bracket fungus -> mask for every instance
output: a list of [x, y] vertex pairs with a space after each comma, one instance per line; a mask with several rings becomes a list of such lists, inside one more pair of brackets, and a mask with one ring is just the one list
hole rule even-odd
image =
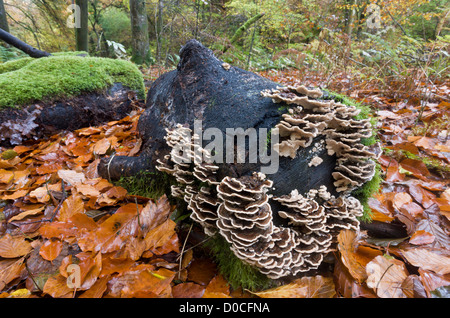
[[[336, 249], [337, 234], [343, 229], [358, 229], [363, 206], [352, 194], [375, 175], [375, 151], [363, 144], [363, 140], [372, 136], [372, 126], [368, 119], [358, 119], [359, 109], [336, 101], [332, 94], [301, 85], [282, 87], [278, 84], [233, 66], [228, 67], [197, 41], [191, 40], [180, 50], [180, 62], [176, 70], [164, 74], [154, 82], [148, 94], [146, 110], [139, 119], [138, 128], [143, 144], [139, 157], [115, 157], [99, 165], [99, 175], [131, 175], [140, 170], [161, 171], [174, 177], [176, 183], [171, 186], [172, 195], [186, 202], [192, 220], [200, 224], [206, 235], [222, 238], [236, 257], [273, 279], [292, 277], [319, 268], [326, 254]], [[261, 169], [267, 162], [260, 161], [239, 163], [239, 155], [225, 162], [216, 160], [216, 151], [228, 154], [227, 142], [223, 142], [217, 149], [209, 147], [205, 140], [212, 140], [198, 134], [210, 128], [221, 137], [230, 135], [228, 129], [241, 129], [244, 133], [250, 129], [271, 131], [271, 139], [266, 132], [258, 143], [277, 155], [278, 170], [272, 174]], [[252, 148], [246, 143], [243, 159], [250, 158]], [[196, 129], [196, 120], [201, 120], [200, 130]]]
[[[372, 134], [369, 120], [353, 120], [358, 113], [358, 109], [330, 101], [309, 100], [308, 95], [300, 96], [296, 94], [311, 94], [318, 96], [317, 92], [303, 88], [290, 87], [277, 90], [263, 91], [263, 96], [272, 98], [274, 102], [294, 104], [275, 127], [281, 139], [274, 147], [280, 156], [295, 158], [299, 149], [310, 146], [316, 137], [324, 134], [327, 153], [337, 157], [335, 170], [332, 175], [338, 196], [331, 195], [324, 185], [303, 195], [295, 188], [288, 194], [276, 196], [269, 192], [274, 183], [260, 172], [238, 177], [226, 176], [220, 179], [217, 173], [220, 167], [203, 161], [195, 153], [203, 155], [210, 160], [210, 153], [196, 143], [196, 135], [191, 136], [190, 129], [179, 124], [173, 129], [167, 129], [166, 141], [172, 152], [158, 162], [157, 170], [169, 173], [175, 177], [180, 186], [172, 186], [172, 195], [183, 198], [187, 203], [193, 220], [201, 224], [207, 235], [219, 234], [225, 238], [234, 254], [244, 262], [258, 268], [260, 272], [273, 279], [295, 275], [318, 268], [326, 254], [336, 249], [336, 239], [341, 229], [359, 229], [358, 217], [362, 216], [363, 206], [350, 192], [372, 178], [375, 172], [374, 154], [360, 142]], [[322, 158], [315, 156], [312, 161], [315, 166], [321, 164]], [[186, 158], [188, 163], [183, 163], [182, 158]]]

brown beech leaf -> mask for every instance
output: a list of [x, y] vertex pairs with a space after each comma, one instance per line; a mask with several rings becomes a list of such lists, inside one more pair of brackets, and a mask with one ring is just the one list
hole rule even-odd
[[201, 285], [191, 282], [184, 282], [186, 283], [181, 283], [173, 287], [172, 288], [172, 293], [174, 298], [201, 298], [205, 292], [205, 287]]
[[72, 287], [71, 289], [67, 283], [67, 278], [59, 274], [58, 275], [50, 277], [46, 282], [43, 289], [43, 292], [53, 297], [54, 298], [68, 298], [72, 297], [74, 291]]
[[349, 298], [375, 298], [377, 297], [373, 291], [364, 284], [359, 283], [351, 276], [346, 268], [342, 263], [341, 259], [337, 259], [335, 263], [333, 277], [336, 290], [340, 297]]
[[412, 202], [412, 198], [409, 194], [404, 192], [400, 192], [395, 194], [393, 200], [393, 206], [398, 209], [399, 209], [404, 205]]
[[3, 290], [6, 285], [14, 279], [20, 276], [20, 275], [23, 269], [24, 271], [25, 266], [24, 261], [25, 257], [23, 257], [19, 259], [8, 259], [0, 260], [0, 291]]
[[304, 277], [295, 280], [291, 283], [282, 286], [259, 292], [253, 293], [257, 296], [263, 298], [332, 298], [336, 295], [335, 287], [333, 282], [333, 278], [329, 277], [317, 276], [310, 277]]
[[423, 180], [427, 180], [427, 177], [430, 176], [430, 172], [428, 170], [426, 166], [422, 161], [408, 158], [406, 159], [405, 159], [400, 162], [400, 166], [404, 169], [412, 173], [412, 175], [418, 178]]
[[0, 239], [0, 256], [4, 258], [14, 258], [26, 255], [31, 251], [31, 244], [22, 236], [18, 237], [14, 237], [7, 233], [2, 237]]
[[101, 278], [100, 278], [87, 290], [82, 294], [78, 297], [81, 298], [101, 298], [103, 295], [107, 288], [107, 284], [110, 279], [110, 276], [105, 276]]
[[419, 267], [418, 272], [419, 272], [421, 281], [425, 289], [428, 296], [429, 297], [431, 297], [431, 291], [433, 291], [438, 288], [444, 286], [450, 286], [450, 279], [449, 275], [441, 275], [431, 271], [425, 270]]
[[77, 172], [73, 170], [59, 170], [57, 173], [60, 178], [65, 182], [70, 185], [74, 185], [76, 184], [83, 183], [86, 179], [85, 175], [81, 172]]
[[69, 219], [75, 214], [80, 213], [84, 213], [85, 209], [84, 207], [84, 203], [81, 197], [78, 193], [75, 193], [71, 195], [63, 202], [61, 209], [59, 211], [57, 218], [58, 220], [63, 222]]
[[423, 248], [416, 248], [412, 249], [406, 250], [401, 250], [401, 253], [405, 258], [408, 262], [417, 267], [421, 268], [425, 270], [430, 270], [438, 274], [444, 275], [450, 273], [450, 256], [440, 253], [440, 250], [434, 250]]
[[409, 241], [410, 244], [419, 245], [429, 244], [435, 241], [435, 236], [432, 234], [426, 231], [422, 230], [417, 230], [411, 237]]
[[366, 283], [367, 285], [375, 291], [380, 298], [406, 298], [406, 296], [402, 289], [402, 284], [408, 275], [404, 263], [398, 260], [382, 256], [378, 256], [366, 265], [366, 269], [368, 277]]
[[40, 256], [46, 260], [51, 261], [52, 261], [58, 257], [61, 252], [63, 248], [63, 244], [60, 240], [56, 239], [50, 239], [52, 240], [48, 240], [40, 247], [39, 254]]
[[342, 230], [338, 236], [338, 249], [341, 254], [341, 258], [342, 262], [345, 266], [353, 278], [356, 279], [360, 284], [367, 279], [366, 268], [367, 263], [371, 261], [374, 257], [381, 254], [381, 252], [377, 250], [368, 247], [362, 246], [357, 246], [356, 239], [357, 235], [354, 231], [348, 230]]
[[110, 217], [103, 222], [98, 228], [93, 231], [86, 232], [79, 240], [78, 243], [80, 247], [83, 251], [90, 251], [106, 253], [116, 251], [123, 247], [130, 238], [138, 233], [137, 211], [136, 204], [130, 203], [121, 207]]
[[210, 282], [207, 286], [202, 298], [230, 298], [230, 287], [228, 283], [224, 278], [222, 275], [216, 275]]
[[176, 273], [166, 269], [159, 269], [155, 271], [151, 265], [143, 264], [135, 267], [126, 272], [124, 272], [110, 280], [108, 284], [109, 286], [109, 291], [108, 296], [113, 297], [119, 297], [123, 298], [136, 297], [142, 298], [147, 297], [171, 297], [171, 287], [170, 285]]

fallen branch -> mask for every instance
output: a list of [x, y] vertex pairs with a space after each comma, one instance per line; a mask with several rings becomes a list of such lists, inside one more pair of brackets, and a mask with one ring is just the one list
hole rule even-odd
[[0, 39], [24, 52], [30, 56], [30, 57], [37, 58], [46, 57], [51, 56], [51, 54], [47, 52], [39, 50], [20, 40], [4, 30], [0, 28]]

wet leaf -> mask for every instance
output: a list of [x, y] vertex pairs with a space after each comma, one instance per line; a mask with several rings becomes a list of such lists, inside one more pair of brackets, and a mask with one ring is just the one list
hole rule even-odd
[[401, 253], [405, 258], [408, 262], [415, 266], [423, 269], [432, 271], [438, 274], [444, 275], [450, 273], [450, 256], [442, 254], [438, 251], [429, 249], [421, 248], [414, 248], [416, 249], [402, 250]]
[[0, 256], [4, 258], [15, 258], [26, 255], [31, 251], [31, 244], [22, 236], [18, 237], [14, 237], [9, 234], [6, 234], [0, 238]]
[[314, 276], [310, 277], [305, 277], [296, 280], [289, 284], [285, 285], [275, 288], [260, 292], [253, 293], [257, 296], [263, 298], [333, 298], [336, 293], [333, 281], [333, 279], [331, 278], [320, 276]]
[[380, 298], [406, 298], [406, 296], [402, 289], [402, 284], [407, 277], [408, 273], [403, 262], [392, 258], [387, 258], [383, 256], [377, 256], [372, 261], [367, 264], [366, 269], [368, 277], [366, 282], [368, 286], [374, 290]]
[[54, 239], [56, 240], [48, 240], [41, 246], [39, 251], [39, 255], [46, 260], [51, 261], [52, 261], [58, 257], [61, 252], [63, 248], [63, 244], [60, 240]]

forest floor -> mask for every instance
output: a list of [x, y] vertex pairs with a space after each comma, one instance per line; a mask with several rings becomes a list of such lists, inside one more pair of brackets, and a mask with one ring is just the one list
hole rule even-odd
[[[241, 297], [328, 297], [403, 297], [450, 297], [450, 167], [450, 119], [449, 82], [427, 85], [419, 82], [406, 93], [398, 90], [393, 82], [388, 89], [381, 90], [373, 83], [365, 83], [347, 74], [335, 75], [332, 81], [313, 74], [301, 73], [294, 68], [281, 71], [271, 70], [260, 74], [282, 84], [300, 82], [313, 86], [321, 86], [326, 80], [329, 89], [349, 96], [371, 106], [378, 120], [377, 127], [383, 153], [379, 160], [384, 180], [379, 191], [369, 201], [374, 221], [402, 225], [408, 234], [404, 237], [373, 238], [364, 231], [357, 233], [346, 231], [341, 233], [333, 271], [319, 276], [305, 277], [275, 288], [261, 291], [233, 290], [210, 258], [205, 256], [202, 245], [193, 242], [193, 231], [183, 228], [170, 217], [175, 208], [165, 196], [155, 200], [129, 193], [126, 189], [98, 176], [96, 169], [101, 158], [111, 154], [132, 156], [138, 153], [141, 145], [137, 132], [139, 111], [121, 120], [98, 127], [88, 127], [8, 149], [0, 149], [0, 297], [192, 297], [196, 298]], [[154, 67], [143, 72], [147, 79], [152, 80], [165, 71]]]

